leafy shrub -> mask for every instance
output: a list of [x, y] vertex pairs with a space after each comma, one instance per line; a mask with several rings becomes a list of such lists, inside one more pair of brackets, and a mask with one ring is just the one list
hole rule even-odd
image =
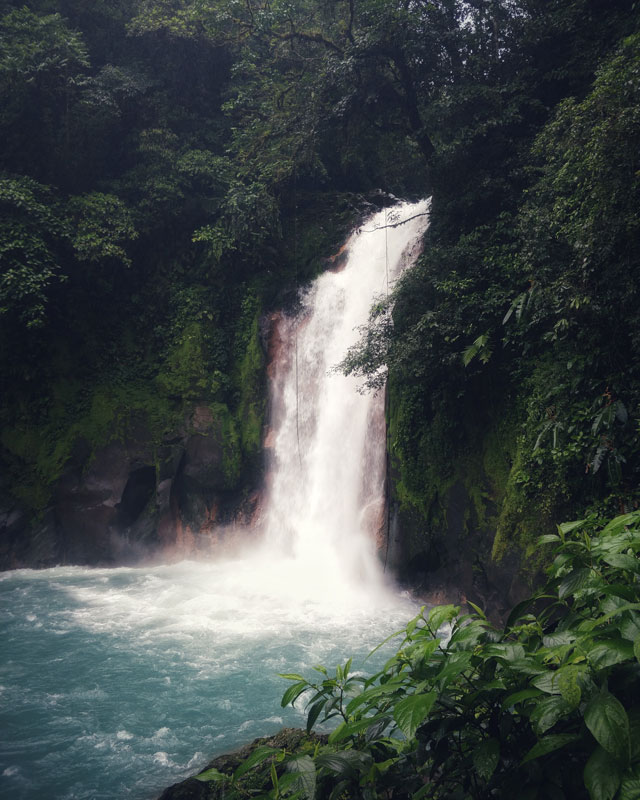
[[[535, 596], [515, 607], [503, 628], [495, 627], [475, 605], [470, 615], [451, 605], [423, 609], [403, 630], [401, 647], [377, 674], [367, 678], [351, 672], [351, 660], [331, 674], [320, 665], [315, 682], [295, 673], [281, 676], [293, 682], [283, 696], [282, 706], [306, 700], [308, 732], [318, 722], [339, 721], [327, 740], [302, 753], [270, 748], [259, 749], [231, 777], [213, 770], [198, 777], [215, 783], [227, 798], [245, 796], [307, 798], [483, 798], [508, 796], [631, 800], [640, 796], [640, 546], [640, 511], [616, 517], [598, 532], [594, 521], [584, 520], [558, 525], [558, 533], [541, 537], [539, 547], [556, 546], [547, 584]], [[249, 772], [254, 777], [251, 790], [244, 779]]]

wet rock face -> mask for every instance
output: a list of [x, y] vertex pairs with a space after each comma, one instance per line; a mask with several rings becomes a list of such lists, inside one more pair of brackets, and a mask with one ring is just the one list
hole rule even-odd
[[491, 555], [494, 531], [477, 525], [472, 501], [462, 483], [457, 482], [452, 485], [443, 501], [444, 510], [443, 521], [439, 526], [431, 525], [417, 513], [405, 512], [396, 507], [392, 508], [388, 552], [389, 568], [398, 574], [403, 581], [417, 589], [426, 602], [436, 604], [447, 603], [464, 604], [468, 599], [478, 605], [496, 622], [503, 620], [511, 607], [528, 596], [530, 589], [520, 572], [521, 553], [514, 552], [498, 563], [494, 562]]
[[131, 563], [162, 551], [177, 558], [219, 544], [220, 533], [213, 544], [209, 532], [214, 525], [233, 520], [241, 509], [246, 517], [247, 512], [228, 482], [224, 469], [225, 457], [222, 425], [208, 406], [200, 405], [194, 408], [181, 430], [174, 431], [159, 445], [153, 443], [151, 434], [142, 424], [132, 425], [125, 440], [110, 442], [92, 454], [87, 443], [78, 442], [65, 471], [54, 488], [52, 504], [35, 523], [23, 510], [9, 502], [0, 503], [0, 569], [53, 566], [57, 564], [110, 565]]

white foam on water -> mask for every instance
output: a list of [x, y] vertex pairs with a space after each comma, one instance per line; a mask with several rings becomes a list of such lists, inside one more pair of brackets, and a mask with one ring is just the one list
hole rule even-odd
[[[303, 297], [301, 317], [283, 321], [290, 347], [277, 366], [272, 391], [276, 435], [270, 486], [260, 529], [263, 540], [253, 538], [245, 550], [225, 559], [117, 569], [56, 568], [42, 571], [22, 570], [0, 575], [3, 651], [0, 669], [0, 795], [17, 800], [108, 800], [120, 796], [143, 800], [204, 765], [207, 757], [288, 725], [304, 725], [302, 707], [280, 709], [279, 700], [287, 686], [277, 672], [301, 672], [312, 677], [318, 662], [330, 668], [354, 654], [354, 669], [376, 668], [363, 661], [368, 651], [416, 612], [414, 601], [397, 593], [385, 578], [374, 544], [384, 505], [384, 420], [381, 397], [359, 395], [354, 380], [329, 372], [356, 339], [375, 293], [383, 293], [415, 248], [425, 224], [426, 202], [378, 213], [348, 241], [348, 259], [342, 271], [324, 274]], [[416, 217], [398, 228], [379, 228], [400, 218]], [[298, 375], [292, 346], [298, 345]]]

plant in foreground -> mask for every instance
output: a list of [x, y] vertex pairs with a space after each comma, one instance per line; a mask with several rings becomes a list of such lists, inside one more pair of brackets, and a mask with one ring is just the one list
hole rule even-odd
[[422, 610], [398, 635], [403, 636], [400, 648], [373, 677], [351, 674], [351, 660], [331, 674], [320, 665], [315, 682], [295, 673], [281, 676], [293, 682], [283, 696], [282, 706], [306, 700], [308, 733], [316, 723], [339, 721], [326, 741], [310, 742], [295, 752], [261, 746], [230, 776], [211, 770], [197, 777], [214, 782], [226, 797], [362, 799], [479, 798], [501, 797], [609, 800], [636, 800], [640, 795], [640, 511], [616, 517], [600, 530], [584, 520], [559, 525], [557, 534], [541, 537], [540, 546], [556, 545], [547, 585], [530, 599], [514, 607], [503, 630], [492, 625], [478, 607], [464, 615], [452, 604]]

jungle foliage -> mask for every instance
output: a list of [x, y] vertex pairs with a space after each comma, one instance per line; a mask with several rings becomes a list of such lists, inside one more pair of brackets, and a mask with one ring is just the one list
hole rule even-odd
[[308, 730], [332, 720], [328, 741], [310, 741], [291, 750], [265, 746], [258, 748], [230, 774], [212, 768], [196, 777], [211, 786], [210, 797], [303, 798], [413, 798], [474, 798], [506, 797], [605, 800], [637, 798], [640, 790], [640, 696], [638, 692], [640, 663], [640, 512], [617, 516], [601, 528], [593, 518], [558, 525], [557, 533], [541, 537], [538, 546], [553, 549], [547, 583], [532, 597], [514, 607], [504, 627], [494, 627], [477, 606], [465, 615], [458, 606], [425, 607], [398, 635], [401, 645], [380, 671], [369, 677], [352, 670], [351, 660], [331, 673], [323, 666], [316, 667], [316, 679], [294, 674], [281, 676], [291, 682], [281, 704], [305, 704]]
[[[638, 79], [637, 9], [634, 0], [418, 0], [121, 0], [88, 4], [73, 0], [1, 0], [0, 22], [0, 366], [6, 384], [0, 411], [9, 489], [48, 454], [32, 455], [18, 431], [39, 429], [50, 453], [70, 450], [68, 419], [87, 417], [95, 398], [114, 386], [134, 387], [139, 398], [158, 394], [168, 410], [165, 427], [173, 426], [184, 402], [224, 404], [236, 418], [248, 452], [256, 449], [256, 399], [242, 395], [242, 365], [255, 360], [255, 320], [260, 308], [291, 301], [296, 284], [310, 277], [356, 215], [362, 194], [379, 187], [404, 196], [432, 195], [432, 221], [423, 258], [399, 284], [388, 306], [380, 302], [362, 344], [344, 364], [374, 386], [387, 368], [396, 402], [391, 450], [404, 490], [402, 503], [424, 510], [434, 491], [425, 478], [425, 451], [438, 452], [437, 474], [447, 483], [464, 453], [483, 448], [483, 430], [496, 430], [514, 407], [523, 410], [510, 437], [518, 442], [508, 483], [487, 493], [505, 495], [504, 532], [539, 510], [553, 521], [588, 503], [606, 512], [636, 503], [639, 470], [637, 225]], [[55, 475], [42, 475], [39, 505]], [[257, 300], [252, 315], [245, 314], [247, 296]]]

